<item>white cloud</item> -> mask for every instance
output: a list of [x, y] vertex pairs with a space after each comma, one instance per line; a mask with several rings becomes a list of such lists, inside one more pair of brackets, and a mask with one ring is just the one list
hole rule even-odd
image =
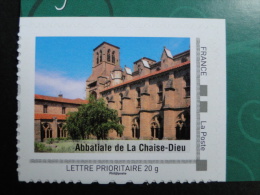
[[36, 72], [35, 78], [36, 92], [37, 94], [57, 97], [59, 93], [62, 93], [64, 98], [69, 98], [71, 99], [80, 98], [84, 99], [86, 97], [85, 90], [85, 79], [74, 79], [68, 78], [64, 76], [60, 73], [47, 71], [42, 71], [40, 72]]

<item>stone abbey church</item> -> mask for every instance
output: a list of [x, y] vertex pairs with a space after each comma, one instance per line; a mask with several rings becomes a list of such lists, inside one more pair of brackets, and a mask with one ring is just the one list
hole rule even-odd
[[[109, 43], [103, 42], [93, 50], [93, 58], [92, 73], [86, 82], [86, 89], [87, 95], [92, 94], [97, 98], [104, 98], [109, 108], [116, 109], [119, 115], [121, 123], [124, 127], [123, 135], [117, 135], [115, 131], [110, 131], [109, 138], [138, 139], [190, 139], [190, 52], [189, 50], [173, 56], [167, 48], [162, 48], [161, 61], [157, 62], [149, 58], [144, 57], [134, 62], [133, 72], [130, 67], [120, 67], [120, 48]], [[87, 104], [88, 100], [76, 99], [67, 99], [59, 95], [59, 97], [54, 97], [35, 94], [35, 116], [34, 121], [35, 141], [45, 141], [50, 138], [58, 138], [67, 137], [67, 131], [63, 128], [66, 121], [66, 113], [77, 111], [80, 104]]]
[[116, 109], [119, 115], [121, 123], [124, 127], [123, 135], [117, 135], [115, 131], [111, 131], [109, 137], [114, 138], [122, 136], [127, 139], [190, 139], [190, 50], [188, 50], [173, 56], [170, 50], [164, 47], [162, 49], [161, 60], [157, 62], [150, 58], [144, 57], [135, 61], [133, 69], [126, 67], [121, 67], [120, 62], [120, 47], [104, 42], [93, 49], [93, 57], [92, 74], [86, 81], [86, 89], [87, 95], [92, 94], [97, 98], [104, 98], [109, 108]]

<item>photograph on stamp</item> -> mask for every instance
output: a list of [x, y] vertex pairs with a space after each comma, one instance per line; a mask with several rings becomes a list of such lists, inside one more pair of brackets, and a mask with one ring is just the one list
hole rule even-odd
[[[178, 150], [180, 145], [175, 145], [179, 141], [186, 141], [191, 139], [190, 124], [190, 55], [190, 38], [184, 37], [36, 37], [35, 44], [35, 84], [34, 107], [34, 128], [35, 152], [68, 152], [91, 151], [109, 151], [109, 145], [103, 144], [96, 144], [98, 140], [112, 141], [141, 141], [151, 141], [172, 140], [175, 144], [167, 145], [169, 150]], [[142, 150], [153, 151], [160, 151], [163, 145], [144, 145]]]

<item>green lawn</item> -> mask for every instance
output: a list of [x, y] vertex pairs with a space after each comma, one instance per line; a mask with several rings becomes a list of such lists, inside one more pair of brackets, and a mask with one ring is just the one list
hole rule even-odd
[[61, 140], [63, 141], [54, 141], [54, 142], [50, 144], [51, 143], [41, 142], [36, 142], [35, 145], [35, 152], [46, 152], [63, 153], [71, 153], [75, 152], [75, 146], [77, 142], [74, 142], [70, 140], [65, 140], [67, 141]]

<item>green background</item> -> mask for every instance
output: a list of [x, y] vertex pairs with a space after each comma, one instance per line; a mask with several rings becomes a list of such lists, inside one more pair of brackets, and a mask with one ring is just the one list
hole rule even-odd
[[[30, 16], [38, 17], [47, 16], [100, 16], [123, 17], [161, 17], [184, 18], [215, 18], [226, 19], [227, 41], [227, 181], [253, 181], [260, 180], [260, 0], [254, 0], [160, 0], [162, 1], [154, 0], [67, 0], [67, 4], [63, 11], [57, 11], [54, 6], [61, 7], [65, 0], [22, 0], [21, 15], [25, 17]], [[216, 33], [216, 39], [218, 38]]]

